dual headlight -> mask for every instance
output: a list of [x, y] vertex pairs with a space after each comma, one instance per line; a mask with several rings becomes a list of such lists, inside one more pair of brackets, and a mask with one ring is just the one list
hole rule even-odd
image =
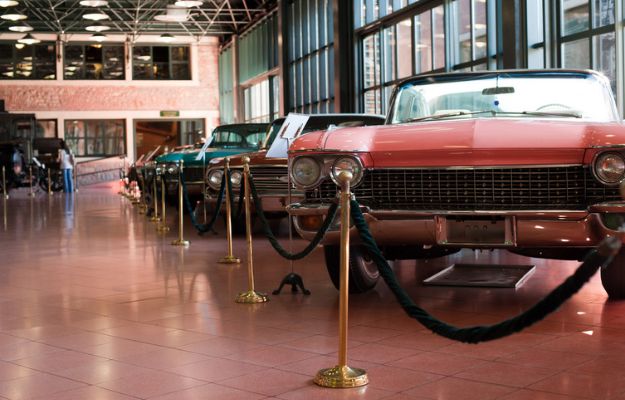
[[179, 168], [177, 163], [167, 163], [164, 169], [164, 173], [166, 174], [173, 175], [178, 173]]
[[[207, 182], [208, 186], [214, 190], [220, 190], [223, 177], [223, 169], [214, 169], [209, 171], [207, 175]], [[239, 170], [230, 170], [230, 178], [231, 182], [234, 187], [239, 187], [242, 181], [243, 173]]]
[[625, 177], [625, 158], [621, 153], [613, 152], [607, 152], [598, 155], [595, 159], [593, 169], [595, 177], [602, 183], [606, 185], [618, 185]]
[[331, 157], [319, 158], [307, 156], [294, 158], [291, 168], [291, 177], [296, 185], [303, 188], [310, 188], [318, 184], [325, 176], [329, 175], [334, 182], [338, 185], [338, 177], [341, 172], [346, 171], [350, 172], [353, 177], [351, 182], [351, 186], [357, 186], [363, 178], [363, 168], [362, 164], [358, 158], [346, 156], [342, 157]]

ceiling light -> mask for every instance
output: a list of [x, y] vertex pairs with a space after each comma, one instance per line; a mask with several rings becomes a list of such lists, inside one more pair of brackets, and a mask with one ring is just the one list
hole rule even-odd
[[22, 22], [15, 25], [9, 26], [8, 30], [15, 32], [21, 32], [23, 33], [32, 31], [33, 29], [31, 26], [24, 22]]
[[37, 39], [29, 33], [27, 35], [22, 38], [17, 40], [18, 43], [29, 45], [30, 45], [42, 42], [38, 39]]
[[204, 1], [194, 0], [179, 0], [175, 2], [175, 6], [182, 7], [198, 7], [202, 5]]
[[165, 33], [161, 35], [160, 34], [159, 41], [167, 43], [171, 43], [175, 41], [176, 40], [174, 36], [168, 33]]
[[89, 25], [85, 28], [87, 31], [96, 32], [101, 32], [106, 31], [111, 29], [110, 26], [105, 25], [97, 22], [96, 22]]
[[106, 14], [102, 12], [99, 12], [95, 13], [88, 13], [83, 15], [83, 18], [88, 20], [99, 21], [109, 19], [110, 17]]
[[18, 12], [14, 13], [11, 13], [3, 14], [0, 18], [7, 20], [13, 21], [17, 21], [27, 19], [27, 16]]
[[14, 0], [0, 0], [0, 7], [9, 7], [18, 5], [18, 2]]
[[102, 42], [107, 40], [108, 38], [105, 34], [98, 32], [96, 32], [89, 38], [97, 42]]
[[26, 46], [24, 44], [20, 43], [16, 43], [15, 46], [18, 49], [22, 49]]
[[106, 0], [82, 0], [81, 2], [80, 0], [80, 5], [91, 7], [97, 7], [106, 6], [108, 5], [108, 1]]
[[188, 20], [189, 15], [189, 10], [185, 8], [178, 7], [170, 5], [168, 5], [167, 10], [165, 14], [156, 15], [154, 18], [155, 20], [165, 22], [184, 22]]

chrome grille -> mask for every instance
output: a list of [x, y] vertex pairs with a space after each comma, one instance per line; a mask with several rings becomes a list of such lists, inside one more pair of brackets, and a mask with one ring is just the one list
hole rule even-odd
[[185, 167], [183, 170], [185, 182], [188, 183], [201, 183], [203, 180], [204, 175], [203, 174], [204, 170], [203, 167]]
[[[449, 211], [478, 210], [493, 210], [584, 209], [589, 205], [604, 201], [621, 200], [618, 188], [603, 186], [595, 180], [588, 168], [581, 166], [566, 166], [562, 167], [536, 167], [453, 169], [383, 169], [367, 171], [362, 182], [353, 192], [360, 203], [378, 209], [441, 210]], [[337, 188], [328, 178], [319, 187], [306, 193], [307, 202], [323, 202], [335, 197]]]
[[[272, 194], [284, 195], [285, 197], [288, 193], [288, 169], [286, 165], [282, 166], [251, 166], [250, 169], [256, 188], [259, 194], [263, 195]], [[294, 189], [291, 194], [302, 193]]]

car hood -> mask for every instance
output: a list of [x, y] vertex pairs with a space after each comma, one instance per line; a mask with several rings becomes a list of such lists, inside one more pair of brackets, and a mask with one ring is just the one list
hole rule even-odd
[[[244, 153], [238, 154], [230, 157], [230, 167], [241, 167], [243, 164], [242, 158], [246, 156], [250, 157], [250, 167], [259, 166], [264, 166], [268, 165], [275, 166], [283, 166], [287, 167], [288, 163], [286, 158], [266, 158], [267, 150], [261, 150], [256, 152]], [[225, 161], [222, 159], [217, 162], [211, 163], [210, 168], [223, 168]]]
[[312, 133], [297, 139], [290, 148], [291, 153], [303, 151], [368, 153], [372, 159], [367, 159], [367, 166], [460, 166], [563, 164], [583, 163], [586, 148], [625, 144], [625, 126], [619, 123], [593, 123], [588, 121], [520, 118], [490, 118], [423, 122], [417, 123], [355, 128], [347, 128], [329, 132], [324, 131]]
[[[156, 160], [157, 163], [177, 162], [178, 161], [183, 160], [186, 165], [192, 165], [196, 164], [201, 165], [203, 164], [202, 160], [197, 161], [196, 159], [199, 153], [199, 150], [195, 150], [191, 151], [170, 153], [159, 156]], [[208, 148], [205, 155], [207, 164], [210, 159], [229, 156], [239, 154], [247, 149], [236, 148], [232, 149]]]

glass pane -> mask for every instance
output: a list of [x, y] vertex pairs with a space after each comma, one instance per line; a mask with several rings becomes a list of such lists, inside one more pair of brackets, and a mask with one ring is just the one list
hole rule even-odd
[[431, 12], [427, 11], [415, 17], [415, 69], [417, 74], [432, 70], [432, 53], [431, 20]]
[[57, 137], [57, 131], [56, 127], [57, 121], [55, 120], [44, 120], [38, 119], [36, 129], [36, 136], [38, 137], [53, 138]]
[[35, 79], [39, 79], [54, 80], [56, 76], [56, 64], [35, 64], [34, 74], [31, 76]]
[[13, 57], [13, 46], [10, 44], [0, 44], [0, 61], [12, 61]]
[[479, 59], [487, 56], [487, 12], [486, 1], [478, 1], [480, 0], [474, 2], [474, 37], [475, 43], [474, 58]]
[[364, 112], [372, 114], [379, 114], [381, 109], [380, 100], [380, 93], [379, 89], [374, 89], [364, 93]]
[[154, 79], [170, 79], [169, 67], [169, 63], [154, 63], [152, 68], [153, 72]]
[[400, 54], [398, 58], [397, 70], [398, 78], [406, 77], [412, 75], [412, 61], [411, 57], [403, 56], [404, 55], [412, 54], [412, 42], [411, 38], [412, 28], [412, 21], [409, 19], [402, 21], [396, 26], [397, 32], [397, 47]]
[[594, 0], [594, 7], [593, 12], [594, 16], [593, 21], [593, 27], [600, 27], [605, 25], [614, 24], [615, 6], [615, 0]]
[[83, 46], [81, 45], [66, 45], [64, 50], [65, 56], [64, 65], [64, 75], [65, 79], [82, 79], [83, 67], [84, 63]]
[[154, 63], [159, 62], [165, 63], [170, 61], [169, 54], [169, 47], [163, 46], [152, 46], [152, 53]]
[[471, 0], [457, 0], [454, 2], [455, 8], [455, 16], [456, 20], [455, 23], [458, 35], [456, 53], [456, 63], [462, 63], [471, 61]]
[[35, 61], [39, 63], [55, 63], [56, 53], [54, 44], [48, 44], [39, 44], [34, 47]]
[[379, 85], [380, 80], [379, 73], [379, 34], [377, 33], [372, 35], [365, 37], [363, 41], [363, 64], [364, 81], [363, 83], [365, 88]]
[[191, 79], [189, 70], [190, 68], [189, 64], [185, 63], [176, 63], [171, 65], [172, 71], [172, 79], [177, 80], [187, 80]]
[[[188, 62], [189, 60], [189, 47], [183, 46], [177, 46], [171, 48], [171, 60], [174, 61], [183, 61]], [[156, 59], [156, 55], [155, 53], [155, 57]]]
[[585, 30], [589, 28], [589, 19], [588, 0], [562, 0], [562, 17], [563, 35], [566, 35]]
[[394, 27], [390, 27], [383, 30], [384, 50], [384, 82], [388, 82], [396, 79], [396, 70], [397, 56], [396, 52], [395, 31]]
[[441, 69], [445, 67], [446, 60], [445, 53], [445, 36], [444, 9], [442, 5], [437, 7], [432, 10], [433, 14], [433, 18], [434, 56], [434, 69]]
[[590, 68], [589, 55], [589, 39], [584, 38], [575, 41], [564, 43], [562, 47], [563, 60], [562, 67], [567, 68]]
[[152, 64], [151, 50], [149, 46], [141, 46], [137, 47], [133, 47], [133, 79], [152, 79], [152, 73], [151, 62]]
[[616, 93], [616, 57], [615, 34], [614, 32], [604, 34], [593, 37], [593, 68], [605, 74], [609, 79], [614, 93]]
[[103, 57], [104, 61], [103, 68], [103, 79], [124, 79], [124, 46], [106, 46], [103, 50]]

